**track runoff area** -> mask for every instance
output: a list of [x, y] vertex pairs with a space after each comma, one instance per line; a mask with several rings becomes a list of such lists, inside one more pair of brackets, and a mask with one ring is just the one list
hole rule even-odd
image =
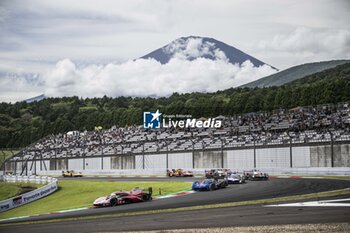
[[[5, 220], [0, 221], [0, 232], [83, 232], [162, 231], [166, 230], [180, 232], [314, 232], [322, 230], [326, 232], [350, 232], [350, 180], [337, 178], [283, 177], [271, 177], [266, 181], [248, 181], [242, 184], [231, 184], [225, 188], [211, 191], [186, 192], [182, 195], [171, 195], [167, 198], [156, 198], [151, 201], [101, 208], [85, 208], [52, 213]], [[103, 177], [84, 177], [80, 178], [61, 178], [65, 180], [95, 180], [117, 182], [160, 182], [169, 181], [188, 182], [190, 191], [191, 183], [202, 178], [184, 177], [131, 178]]]

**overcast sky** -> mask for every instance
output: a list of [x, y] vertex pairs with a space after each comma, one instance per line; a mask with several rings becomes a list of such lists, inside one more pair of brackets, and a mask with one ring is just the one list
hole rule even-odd
[[[193, 35], [211, 37], [229, 44], [270, 65], [282, 69], [303, 63], [326, 60], [350, 58], [350, 1], [327, 0], [306, 1], [254, 0], [231, 0], [223, 1], [201, 0], [195, 1], [183, 0], [129, 0], [125, 1], [91, 0], [77, 1], [73, 0], [47, 1], [25, 0], [21, 1], [7, 0], [0, 0], [0, 101], [16, 101], [43, 93], [54, 96], [70, 95], [68, 93], [56, 92], [51, 89], [64, 87], [68, 83], [58, 81], [63, 78], [85, 78], [85, 74], [91, 75], [86, 88], [102, 79], [106, 86], [113, 76], [117, 81], [128, 76], [128, 72], [118, 79], [118, 73], [130, 69], [140, 69], [140, 62], [134, 64], [131, 60], [137, 58], [165, 45], [179, 37]], [[171, 78], [167, 73], [182, 65], [190, 68], [193, 64], [181, 63], [170, 66], [160, 66], [151, 62], [146, 64], [142, 63], [143, 70], [152, 78], [155, 72]], [[144, 96], [152, 94], [165, 95], [170, 93], [152, 93], [153, 90], [143, 92], [135, 90], [123, 93], [102, 89], [92, 95], [98, 96], [105, 94], [116, 96], [122, 94]], [[214, 64], [216, 72], [210, 71], [213, 77], [208, 77], [208, 81], [214, 81], [220, 75], [224, 75], [220, 69], [227, 68], [227, 79], [243, 73], [221, 64]], [[265, 68], [263, 71], [249, 70], [248, 74], [255, 79], [270, 73]], [[174, 86], [168, 88], [181, 92], [202, 90], [194, 88]], [[203, 91], [212, 91], [225, 88], [223, 86], [211, 88], [204, 87]], [[185, 74], [190, 73], [191, 80], [201, 79], [186, 69]], [[86, 96], [74, 87], [72, 95]], [[136, 84], [141, 77], [138, 72], [132, 77]], [[201, 63], [196, 62], [193, 66], [199, 69]], [[123, 88], [129, 88], [131, 84], [124, 84]], [[109, 75], [100, 76], [101, 71]], [[195, 81], [190, 85], [196, 85]]]

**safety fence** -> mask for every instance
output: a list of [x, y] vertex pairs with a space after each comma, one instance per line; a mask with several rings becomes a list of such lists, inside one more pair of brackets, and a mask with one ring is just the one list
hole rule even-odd
[[28, 183], [47, 184], [30, 192], [29, 192], [1, 201], [0, 202], [0, 212], [3, 212], [23, 205], [39, 199], [48, 195], [56, 191], [58, 187], [58, 183], [56, 178], [49, 177], [45, 176], [2, 176], [2, 182], [10, 182], [14, 183], [17, 182]]

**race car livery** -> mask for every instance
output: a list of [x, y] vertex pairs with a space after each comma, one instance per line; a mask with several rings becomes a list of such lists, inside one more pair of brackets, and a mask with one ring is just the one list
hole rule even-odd
[[240, 184], [245, 183], [245, 176], [237, 173], [232, 173], [227, 176], [227, 180], [229, 184]]
[[76, 172], [73, 170], [69, 170], [71, 171], [62, 171], [62, 176], [65, 177], [81, 177], [83, 176], [81, 172]]
[[244, 175], [246, 176], [246, 179], [253, 180], [267, 180], [269, 179], [269, 175], [267, 173], [263, 173], [258, 170], [254, 169], [255, 170], [248, 171], [244, 171]]
[[230, 173], [231, 173], [230, 169], [212, 169], [208, 170], [205, 170], [205, 178], [209, 178], [207, 179], [214, 178], [224, 178]]
[[225, 179], [218, 180], [214, 179], [205, 179], [201, 181], [195, 181], [192, 185], [192, 190], [197, 191], [210, 191], [222, 188], [224, 188], [228, 185], [228, 181]]
[[152, 200], [152, 188], [148, 188], [148, 189], [147, 193], [143, 188], [135, 188], [130, 191], [118, 191], [114, 192], [107, 196], [98, 198], [93, 202], [93, 206], [98, 207], [103, 207], [120, 205], [133, 203], [149, 201]]
[[152, 188], [148, 188], [148, 189], [147, 193], [143, 188], [135, 188], [130, 191], [118, 191], [114, 192], [109, 195], [104, 197], [100, 197], [95, 200], [93, 204], [96, 207], [114, 206], [139, 202], [143, 202], [152, 200]]
[[167, 170], [167, 175], [170, 177], [193, 177], [193, 172], [191, 171], [183, 171], [183, 169], [173, 169], [171, 170]]

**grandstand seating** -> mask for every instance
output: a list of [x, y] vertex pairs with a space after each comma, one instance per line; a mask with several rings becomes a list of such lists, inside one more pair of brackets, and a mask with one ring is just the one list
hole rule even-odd
[[330, 142], [333, 136], [333, 141], [350, 141], [350, 106], [347, 102], [336, 106], [324, 106], [301, 108], [290, 110], [280, 110], [269, 113], [252, 113], [227, 117], [220, 117], [224, 122], [222, 129], [201, 128], [191, 129], [173, 129], [146, 130], [139, 126], [133, 126], [122, 128], [114, 127], [101, 131], [81, 132], [76, 135], [61, 134], [48, 136], [26, 148], [11, 160], [24, 159], [29, 159], [39, 156], [43, 158], [88, 157], [92, 156], [122, 154], [132, 154], [182, 151], [227, 148], [289, 144]]

